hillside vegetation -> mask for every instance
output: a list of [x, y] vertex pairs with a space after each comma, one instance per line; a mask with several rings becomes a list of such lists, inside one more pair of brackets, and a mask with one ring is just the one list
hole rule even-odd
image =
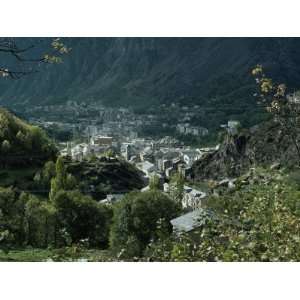
[[268, 169], [254, 168], [249, 172], [238, 178], [234, 187], [217, 196], [211, 195], [207, 201], [205, 209], [213, 212], [213, 217], [203, 214], [202, 225], [190, 233], [168, 237], [151, 244], [145, 253], [147, 260], [156, 261], [260, 261], [300, 261], [300, 248], [299, 179], [299, 171], [296, 185], [287, 173]]
[[120, 193], [125, 193], [134, 190], [140, 190], [145, 184], [142, 179], [143, 173], [127, 162], [116, 158], [109, 158], [103, 157], [100, 159], [89, 160], [84, 160], [80, 162], [77, 162], [65, 160], [66, 168], [69, 173], [72, 174], [79, 184], [79, 189], [84, 193], [90, 193], [96, 200], [104, 199], [107, 194], [111, 193], [115, 194]]
[[4, 109], [0, 108], [0, 165], [2, 168], [9, 167], [13, 167], [41, 165], [47, 160], [55, 158], [56, 154], [56, 148], [50, 139], [46, 136], [45, 132], [38, 127], [30, 125], [23, 121]]

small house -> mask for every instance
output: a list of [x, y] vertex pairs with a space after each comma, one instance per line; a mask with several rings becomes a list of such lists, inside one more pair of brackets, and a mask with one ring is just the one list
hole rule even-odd
[[187, 233], [191, 232], [205, 224], [205, 223], [207, 219], [211, 219], [213, 216], [212, 212], [201, 208], [185, 214], [174, 219], [170, 221], [173, 227], [173, 231], [179, 234], [182, 233]]

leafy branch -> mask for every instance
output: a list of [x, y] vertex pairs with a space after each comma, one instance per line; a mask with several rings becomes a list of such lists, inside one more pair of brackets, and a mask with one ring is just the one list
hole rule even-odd
[[290, 95], [287, 94], [287, 88], [285, 84], [275, 84], [271, 78], [267, 77], [263, 69], [262, 65], [258, 65], [252, 70], [252, 74], [255, 78], [259, 91], [259, 95], [260, 99], [259, 104], [263, 104], [268, 112], [273, 116], [274, 121], [278, 123], [281, 127], [284, 133], [290, 138], [296, 149], [298, 157], [299, 163], [300, 165], [300, 145], [299, 140], [300, 118], [300, 98], [296, 94]]
[[69, 48], [62, 42], [60, 38], [56, 38], [52, 40], [50, 44], [47, 48], [50, 48], [44, 53], [36, 54], [32, 56], [32, 52], [38, 51], [43, 40], [40, 40], [35, 43], [30, 44], [26, 46], [20, 46], [17, 42], [15, 38], [0, 38], [0, 53], [9, 55], [14, 58], [16, 62], [14, 67], [8, 67], [0, 66], [0, 77], [8, 77], [12, 79], [18, 79], [26, 75], [38, 72], [37, 67], [44, 63], [48, 63], [53, 64], [62, 62], [62, 57], [70, 52], [72, 48]]

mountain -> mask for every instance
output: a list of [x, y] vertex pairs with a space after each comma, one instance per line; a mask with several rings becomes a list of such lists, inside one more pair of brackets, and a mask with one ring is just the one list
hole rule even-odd
[[[266, 70], [274, 79], [285, 82], [292, 88], [299, 88], [300, 78], [300, 38], [294, 38], [66, 38], [63, 42], [73, 49], [60, 65], [48, 65], [41, 68], [41, 72], [14, 81], [7, 79], [0, 80], [0, 103], [8, 106], [12, 106], [18, 103], [22, 105], [29, 105], [64, 102], [68, 100], [87, 101], [98, 101], [111, 106], [123, 106], [130, 105], [143, 109], [161, 103], [179, 102], [197, 104], [206, 109], [212, 109], [223, 114], [248, 114], [256, 104], [253, 98], [254, 84], [249, 71], [258, 63], [263, 64]], [[16, 40], [24, 44], [26, 38], [21, 38]]]

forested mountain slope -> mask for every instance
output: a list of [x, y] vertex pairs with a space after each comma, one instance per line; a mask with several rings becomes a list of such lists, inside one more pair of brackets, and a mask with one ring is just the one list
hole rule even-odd
[[[76, 99], [80, 101], [97, 100], [114, 105], [139, 105], [143, 106], [155, 103], [177, 101], [197, 103], [201, 105], [221, 104], [230, 104], [234, 102], [241, 105], [248, 104], [242, 101], [250, 96], [249, 91], [253, 82], [249, 75], [250, 70], [256, 63], [263, 63], [267, 70], [271, 72], [272, 77], [284, 80], [293, 87], [297, 87], [300, 81], [300, 39], [293, 38], [143, 38], [66, 38], [65, 43], [73, 49], [59, 66], [47, 65], [43, 71], [14, 81], [8, 79], [0, 81], [0, 102], [8, 104], [19, 102], [38, 103], [59, 102]], [[214, 103], [211, 99], [218, 97]]]

